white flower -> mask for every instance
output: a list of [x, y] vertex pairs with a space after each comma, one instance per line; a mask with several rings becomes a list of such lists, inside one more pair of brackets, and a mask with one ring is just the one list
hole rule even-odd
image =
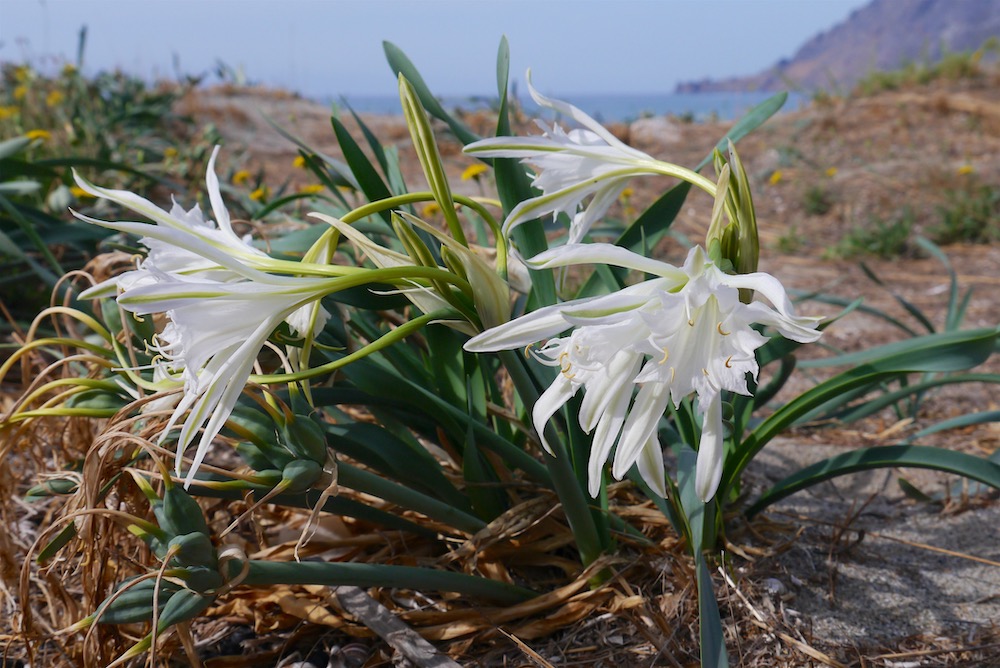
[[[543, 96], [533, 86], [528, 72], [528, 90], [536, 103], [569, 117], [584, 127], [567, 132], [556, 123], [549, 127], [538, 120], [543, 136], [488, 138], [469, 144], [464, 151], [482, 157], [518, 158], [535, 166], [538, 172], [532, 184], [542, 191], [542, 195], [519, 203], [510, 213], [503, 225], [504, 235], [509, 237], [512, 230], [522, 223], [549, 214], [556, 216], [563, 211], [572, 219], [567, 242], [572, 245], [582, 240], [592, 226], [620, 196], [630, 178], [637, 175], [665, 175], [678, 176], [714, 193], [714, 184], [694, 172], [656, 159], [623, 143], [599, 123], [573, 105]], [[593, 197], [581, 212], [577, 210], [588, 196]]]
[[[603, 465], [616, 447], [611, 474], [620, 479], [636, 463], [646, 483], [660, 494], [665, 494], [661, 453], [656, 426], [671, 400], [675, 406], [692, 392], [698, 396], [703, 423], [696, 478], [697, 493], [705, 502], [715, 494], [722, 472], [723, 439], [721, 397], [723, 391], [750, 395], [745, 374], [758, 375], [755, 351], [769, 339], [750, 327], [755, 323], [772, 327], [784, 336], [803, 343], [818, 339], [817, 318], [797, 317], [781, 283], [766, 273], [727, 275], [711, 262], [699, 246], [691, 250], [682, 269], [608, 244], [576, 244], [545, 251], [530, 262], [537, 269], [599, 262], [625, 267], [656, 277], [609, 295], [581, 299], [543, 308], [476, 336], [465, 345], [467, 351], [482, 352], [516, 348], [549, 339], [535, 354], [544, 362], [560, 365], [561, 373], [536, 404], [532, 414], [535, 428], [541, 434], [548, 419], [582, 387], [586, 393], [578, 419], [583, 430], [594, 431], [589, 470], [589, 490], [595, 497], [600, 488]], [[774, 306], [758, 302], [743, 304], [739, 299], [739, 288], [754, 289]], [[569, 336], [552, 338], [572, 327]]]
[[[160, 356], [154, 364], [154, 376], [182, 378], [185, 390], [161, 435], [161, 440], [190, 412], [181, 425], [177, 448], [177, 473], [186, 447], [202, 432], [186, 482], [191, 482], [215, 436], [221, 431], [246, 384], [262, 346], [282, 321], [304, 336], [314, 336], [321, 330], [330, 314], [317, 302], [337, 287], [337, 268], [274, 260], [235, 233], [221, 198], [214, 167], [217, 148], [208, 164], [207, 187], [216, 223], [206, 221], [197, 206], [187, 212], [175, 203], [169, 213], [133, 193], [97, 187], [76, 176], [78, 184], [93, 195], [116, 202], [151, 219], [154, 223], [100, 221], [74, 212], [82, 220], [138, 236], [150, 252], [135, 269], [93, 287], [80, 295], [86, 299], [118, 295], [119, 306], [138, 315], [166, 313], [168, 323], [153, 344]], [[322, 274], [316, 278], [294, 275], [301, 271]]]
[[[216, 222], [205, 219], [198, 204], [187, 212], [174, 201], [168, 213], [144, 198], [127, 191], [108, 189], [91, 184], [74, 172], [74, 176], [79, 187], [95, 197], [112, 201], [152, 220], [155, 224], [120, 221], [103, 221], [74, 212], [75, 216], [87, 222], [138, 236], [149, 252], [145, 261], [165, 272], [181, 274], [199, 274], [206, 278], [223, 281], [259, 277], [260, 272], [272, 266], [270, 257], [236, 234], [232, 227], [230, 217], [223, 203], [214, 166], [220, 148], [216, 146], [209, 161], [206, 178], [206, 185]], [[88, 290], [85, 299], [114, 295], [118, 288], [139, 277], [130, 273], [114, 278]]]
[[165, 312], [170, 322], [156, 338], [156, 350], [164, 357], [161, 362], [170, 372], [183, 374], [184, 393], [163, 431], [161, 439], [191, 410], [182, 425], [177, 444], [177, 468], [179, 474], [182, 454], [203, 427], [187, 480], [192, 480], [216, 435], [220, 432], [231, 413], [248, 379], [261, 348], [280, 323], [304, 306], [317, 301], [330, 291], [330, 280], [276, 277], [270, 282], [254, 281], [222, 282], [165, 273], [153, 267], [145, 267], [151, 279], [126, 290], [118, 297], [118, 304], [137, 315]]

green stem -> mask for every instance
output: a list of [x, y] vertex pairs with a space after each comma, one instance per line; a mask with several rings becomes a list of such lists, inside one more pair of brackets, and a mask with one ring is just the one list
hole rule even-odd
[[[379, 564], [315, 562], [269, 562], [252, 560], [248, 562], [249, 572], [241, 584], [252, 586], [266, 586], [278, 584], [310, 584], [330, 586], [347, 586], [396, 588], [421, 591], [426, 590], [446, 591], [508, 603], [521, 602], [538, 596], [536, 592], [514, 585], [460, 573], [416, 567]], [[241, 568], [241, 563], [231, 561], [229, 577], [237, 577]]]
[[[433, 193], [429, 191], [421, 191], [396, 196], [369, 203], [351, 211], [341, 218], [342, 222], [350, 224], [385, 210], [419, 202], [436, 201]], [[454, 201], [473, 210], [482, 217], [493, 233], [496, 241], [497, 255], [497, 271], [502, 277], [506, 277], [508, 256], [506, 242], [500, 226], [496, 220], [481, 203], [467, 196], [452, 194]]]
[[[588, 566], [598, 558], [606, 541], [601, 540], [584, 491], [571, 465], [570, 459], [560, 436], [551, 423], [545, 426], [547, 443], [557, 452], [555, 456], [544, 452], [545, 464], [551, 474], [554, 486], [576, 541], [584, 566]], [[531, 406], [539, 399], [539, 393], [522, 360], [515, 351], [499, 351], [500, 358], [510, 375], [519, 395], [526, 405]]]
[[445, 318], [452, 313], [448, 311], [436, 311], [431, 313], [416, 317], [397, 327], [371, 343], [352, 353], [328, 363], [293, 373], [255, 375], [251, 375], [250, 380], [259, 384], [278, 384], [291, 383], [312, 378], [329, 373], [380, 350], [404, 338], [430, 322]]
[[407, 509], [422, 513], [432, 519], [438, 520], [467, 533], [474, 534], [485, 527], [486, 523], [478, 518], [452, 506], [402, 485], [387, 480], [379, 476], [344, 462], [337, 462], [338, 482], [346, 487], [371, 494]]

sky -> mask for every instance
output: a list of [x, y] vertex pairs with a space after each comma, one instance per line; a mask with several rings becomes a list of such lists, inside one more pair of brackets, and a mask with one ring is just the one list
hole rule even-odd
[[30, 62], [39, 69], [75, 61], [80, 27], [87, 26], [84, 72], [118, 68], [146, 79], [173, 78], [178, 74], [214, 74], [218, 61], [243, 72], [250, 81], [288, 89], [312, 97], [393, 95], [397, 87], [382, 50], [383, 39], [395, 43], [410, 57], [436, 95], [496, 95], [496, 51], [503, 34], [510, 44], [512, 77], [519, 80], [530, 66], [535, 85], [551, 94], [669, 93], [682, 81], [753, 74], [794, 53], [808, 38], [841, 22], [870, 0], [280, 0], [0, 0], [0, 61]]

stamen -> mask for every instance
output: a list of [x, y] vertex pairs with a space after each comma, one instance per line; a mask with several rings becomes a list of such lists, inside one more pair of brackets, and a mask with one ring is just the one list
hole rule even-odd
[[709, 376], [709, 373], [706, 368], [703, 368], [702, 370], [703, 374], [707, 377]]
[[675, 376], [675, 368], [673, 367], [670, 368], [671, 374], [671, 378], [670, 380], [671, 384], [674, 380]]
[[558, 359], [560, 366], [560, 371], [563, 376], [571, 380], [575, 377], [575, 373], [571, 374], [570, 372], [573, 367], [572, 361], [568, 361], [565, 359], [569, 356], [567, 351], [562, 351], [558, 357]]
[[725, 367], [728, 368], [732, 368], [732, 364], [731, 364], [733, 356], [731, 355], [726, 359], [725, 363]]
[[687, 321], [689, 326], [693, 327], [695, 323], [693, 319], [690, 319]]
[[723, 330], [721, 321], [717, 326], [717, 330], [719, 334], [723, 336], [727, 336], [731, 334], [731, 332], [727, 332]]
[[667, 361], [669, 357], [669, 352], [668, 350], [665, 346], [663, 349], [663, 354], [664, 352], [662, 359], [657, 363], [661, 365], [663, 364]]

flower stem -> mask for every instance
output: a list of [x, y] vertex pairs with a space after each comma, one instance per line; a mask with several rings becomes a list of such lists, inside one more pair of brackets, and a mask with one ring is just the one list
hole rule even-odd
[[[545, 463], [551, 475], [554, 486], [576, 541], [583, 565], [588, 566], [598, 558], [606, 541], [601, 540], [585, 492], [572, 467], [569, 457], [561, 438], [551, 423], [546, 426], [546, 439], [556, 452], [555, 456], [544, 453]], [[508, 350], [498, 352], [502, 362], [510, 375], [518, 394], [527, 406], [533, 405], [539, 398], [538, 389], [518, 353]]]

